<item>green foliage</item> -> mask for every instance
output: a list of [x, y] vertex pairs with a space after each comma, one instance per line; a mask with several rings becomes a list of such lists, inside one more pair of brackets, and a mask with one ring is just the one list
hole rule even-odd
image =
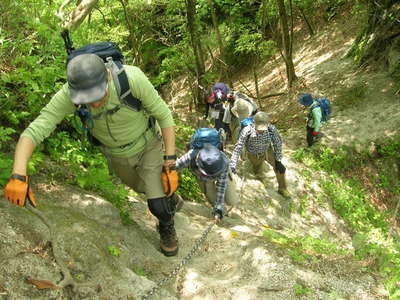
[[183, 196], [188, 199], [192, 200], [197, 201], [202, 198], [202, 193], [200, 188], [194, 175], [187, 169], [183, 169], [180, 175], [180, 185], [178, 190], [177, 193]]
[[121, 252], [120, 248], [119, 248], [115, 246], [110, 245], [109, 247], [108, 245], [108, 251], [111, 256], [118, 257], [120, 256]]
[[83, 148], [82, 141], [76, 137], [71, 136], [68, 132], [64, 131], [54, 133], [50, 138], [46, 139], [45, 146], [46, 150], [52, 159], [59, 162], [68, 162], [72, 165], [77, 165], [84, 164], [87, 166], [95, 165], [99, 165], [104, 168], [105, 164], [104, 159], [102, 159], [102, 155], [95, 149], [91, 149], [92, 151], [88, 150], [91, 148]]
[[[195, 177], [188, 169], [183, 169], [180, 173], [180, 184], [177, 193], [188, 199], [192, 200], [197, 201], [202, 198], [202, 193]], [[176, 145], [180, 153], [186, 153], [187, 145], [190, 141], [191, 137], [195, 130], [193, 127], [182, 124], [184, 123], [177, 122], [176, 129]]]
[[2, 145], [6, 142], [12, 139], [11, 135], [15, 133], [15, 130], [11, 128], [7, 127], [0, 126], [0, 149], [2, 149]]
[[296, 262], [302, 262], [306, 260], [311, 260], [316, 258], [320, 254], [328, 255], [335, 254], [344, 255], [349, 254], [349, 251], [341, 248], [337, 243], [327, 241], [322, 238], [315, 238], [309, 235], [303, 236], [287, 236], [271, 229], [267, 229], [263, 231], [263, 236], [267, 238], [271, 242], [277, 244], [283, 248], [288, 249], [288, 255]]
[[312, 289], [306, 287], [300, 284], [295, 284], [294, 287], [295, 292], [296, 296], [304, 296], [308, 295], [312, 293]]
[[275, 43], [271, 40], [266, 41], [262, 39], [262, 34], [257, 32], [258, 33], [252, 33], [242, 34], [236, 41], [236, 46], [234, 52], [240, 54], [246, 54], [255, 58], [258, 61], [255, 63], [259, 64], [259, 61], [264, 59], [264, 58], [272, 56], [276, 51], [276, 47]]
[[0, 152], [0, 187], [4, 186], [7, 182], [11, 174], [12, 170], [13, 163], [13, 159], [9, 156], [4, 153]]
[[147, 275], [146, 271], [140, 266], [138, 265], [136, 265], [133, 270], [137, 275], [144, 277], [148, 276]]
[[38, 151], [34, 151], [30, 160], [28, 163], [28, 174], [33, 175], [34, 175], [42, 168], [44, 160], [44, 156], [42, 152]]
[[363, 231], [370, 230], [371, 226], [381, 228], [387, 231], [387, 225], [385, 221], [385, 216], [375, 209], [367, 200], [366, 194], [362, 187], [354, 180], [347, 180], [342, 183], [338, 181], [327, 182], [323, 182], [322, 186], [326, 194], [331, 200], [336, 210], [351, 226], [355, 231]]
[[399, 136], [392, 139], [384, 141], [377, 149], [379, 155], [382, 155], [383, 157], [396, 159], [400, 159], [400, 136]]

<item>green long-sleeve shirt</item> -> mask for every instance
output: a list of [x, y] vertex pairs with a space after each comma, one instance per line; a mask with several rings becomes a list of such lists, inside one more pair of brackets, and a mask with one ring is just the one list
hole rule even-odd
[[320, 132], [322, 114], [321, 109], [318, 105], [318, 102], [314, 100], [313, 104], [310, 107], [310, 111], [308, 119], [308, 123], [307, 123], [309, 127], [312, 127], [315, 132]]
[[[151, 131], [147, 131], [148, 127], [148, 119], [151, 115], [157, 120], [160, 127], [165, 128], [175, 126], [171, 112], [165, 103], [146, 76], [139, 68], [132, 66], [124, 66], [128, 77], [130, 86], [134, 96], [141, 100], [143, 105], [143, 109], [137, 112], [125, 106], [113, 114], [102, 113], [119, 106], [120, 102], [115, 86], [112, 80], [109, 85], [110, 91], [110, 96], [105, 105], [99, 108], [92, 108], [88, 106], [90, 112], [94, 118], [92, 134], [104, 145], [105, 151], [114, 156], [119, 157], [128, 157], [140, 152], [144, 149], [147, 140], [155, 134]], [[74, 113], [76, 108], [72, 102], [69, 93], [67, 82], [52, 98], [48, 104], [41, 110], [40, 114], [25, 130], [21, 135], [30, 138], [36, 146], [39, 144], [52, 133], [56, 126], [64, 119], [66, 115]], [[128, 147], [119, 148], [124, 145], [131, 143]]]

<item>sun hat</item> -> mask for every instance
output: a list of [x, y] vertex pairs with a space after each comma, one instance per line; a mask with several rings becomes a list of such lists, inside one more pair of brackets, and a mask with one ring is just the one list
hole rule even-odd
[[196, 164], [199, 170], [202, 174], [206, 176], [215, 177], [221, 174], [228, 167], [229, 161], [225, 154], [216, 147], [210, 144], [206, 144], [198, 153], [196, 157]]
[[72, 102], [77, 105], [91, 103], [102, 99], [106, 93], [108, 84], [106, 67], [102, 59], [98, 56], [94, 54], [82, 54], [73, 58], [67, 65], [67, 75], [68, 85]]

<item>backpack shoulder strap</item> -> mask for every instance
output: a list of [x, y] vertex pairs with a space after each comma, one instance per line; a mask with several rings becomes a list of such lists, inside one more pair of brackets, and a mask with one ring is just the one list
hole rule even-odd
[[128, 77], [124, 68], [121, 62], [117, 61], [113, 61], [112, 59], [108, 59], [107, 65], [111, 70], [113, 78], [120, 100], [123, 104], [127, 104], [131, 108], [136, 111], [142, 110], [142, 104], [141, 100], [135, 97], [132, 92], [129, 83]]

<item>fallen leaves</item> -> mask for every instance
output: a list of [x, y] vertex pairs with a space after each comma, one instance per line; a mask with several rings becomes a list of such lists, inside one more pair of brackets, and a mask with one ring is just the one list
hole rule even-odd
[[34, 285], [39, 289], [62, 289], [60, 288], [62, 287], [58, 286], [52, 282], [47, 280], [43, 280], [35, 279], [28, 277], [27, 280], [27, 282]]

